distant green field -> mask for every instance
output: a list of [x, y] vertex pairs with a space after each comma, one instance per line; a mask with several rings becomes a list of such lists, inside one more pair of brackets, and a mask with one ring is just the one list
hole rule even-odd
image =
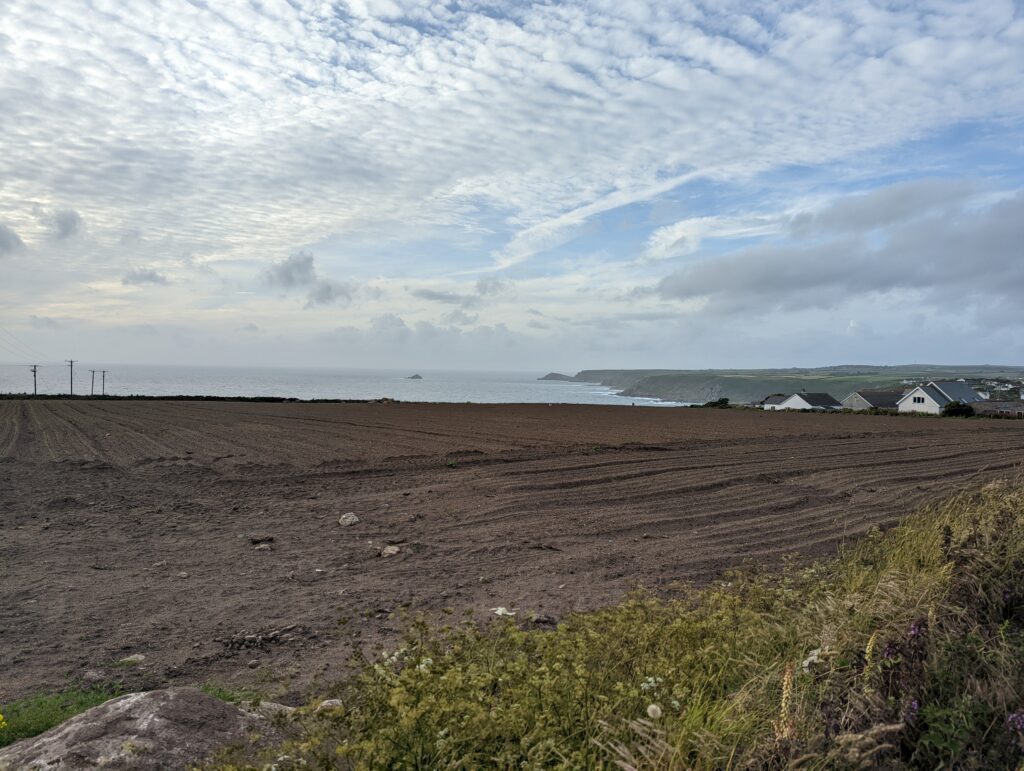
[[1021, 385], [1024, 381], [1024, 367], [984, 365], [911, 365], [886, 367], [865, 365], [841, 365], [842, 366], [804, 369], [724, 370], [583, 370], [573, 378], [580, 382], [594, 382], [622, 390], [625, 395], [688, 402], [703, 402], [724, 397], [739, 403], [756, 402], [773, 393], [792, 393], [803, 390], [828, 393], [840, 400], [856, 390], [867, 388], [900, 388], [909, 385], [904, 381], [919, 382], [933, 380], [963, 378], [979, 386], [985, 381], [1004, 381]]

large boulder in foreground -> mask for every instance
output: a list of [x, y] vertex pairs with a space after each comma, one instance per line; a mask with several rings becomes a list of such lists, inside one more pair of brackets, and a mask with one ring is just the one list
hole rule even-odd
[[171, 688], [117, 697], [72, 718], [39, 736], [23, 740], [0, 750], [0, 771], [35, 769], [50, 771], [91, 768], [144, 770], [185, 769], [227, 746], [250, 743], [256, 733], [268, 738], [274, 731], [270, 717], [256, 712], [249, 712], [208, 695], [195, 688]]

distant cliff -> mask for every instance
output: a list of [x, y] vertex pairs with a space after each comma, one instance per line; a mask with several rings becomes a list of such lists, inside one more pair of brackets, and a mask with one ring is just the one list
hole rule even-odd
[[[700, 403], [726, 397], [733, 403], [754, 403], [773, 393], [793, 393], [801, 390], [829, 393], [841, 400], [854, 391], [865, 388], [903, 387], [908, 382], [963, 378], [970, 380], [983, 380], [987, 378], [1006, 378], [1019, 381], [1024, 380], [1024, 367], [984, 365], [916, 365], [896, 366], [841, 365], [833, 367], [749, 370], [583, 370], [570, 379], [577, 382], [597, 383], [621, 391], [624, 396], [646, 397], [672, 401]], [[566, 376], [549, 376], [544, 379], [560, 379]]]

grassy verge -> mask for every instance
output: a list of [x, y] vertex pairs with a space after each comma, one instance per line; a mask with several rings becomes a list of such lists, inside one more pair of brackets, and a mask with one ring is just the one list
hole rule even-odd
[[38, 735], [72, 717], [117, 695], [109, 689], [89, 689], [85, 690], [69, 690], [54, 694], [40, 694], [0, 705], [0, 748], [22, 739]]
[[[340, 699], [343, 706], [325, 711], [300, 710], [294, 727], [300, 738], [273, 751], [276, 768], [725, 768], [1012, 767], [1020, 763], [1024, 722], [1024, 485], [997, 482], [914, 516], [888, 533], [875, 533], [834, 561], [779, 576], [736, 575], [676, 602], [638, 595], [612, 609], [574, 616], [550, 632], [520, 630], [512, 622], [487, 629], [412, 627], [400, 649], [365, 665], [359, 674], [324, 695]], [[226, 769], [261, 763], [264, 758], [223, 758], [217, 766]]]

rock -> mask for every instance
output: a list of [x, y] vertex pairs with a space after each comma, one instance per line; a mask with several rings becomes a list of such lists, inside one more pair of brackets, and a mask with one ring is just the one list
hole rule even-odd
[[423, 379], [421, 375], [417, 374], [414, 374], [410, 376], [405, 379], [414, 380], [421, 380]]
[[340, 699], [328, 699], [321, 702], [315, 709], [315, 713], [319, 713], [331, 710], [339, 709], [344, 707], [344, 702]]
[[260, 662], [261, 661], [253, 659], [255, 660], [250, 660], [248, 663], [248, 667], [251, 669], [255, 669], [259, 667], [260, 666]]
[[401, 550], [399, 546], [395, 545], [387, 545], [382, 548], [380, 553], [382, 557], [393, 556], [399, 554]]
[[270, 543], [260, 543], [254, 547], [254, 550], [259, 551], [271, 551], [273, 547]]
[[510, 609], [500, 606], [491, 609], [494, 614], [500, 616], [504, 616], [508, 617], [515, 616], [518, 611], [514, 609]]
[[348, 512], [340, 516], [338, 523], [344, 526], [349, 526], [357, 524], [361, 521], [359, 517], [352, 512]]
[[107, 676], [103, 672], [96, 670], [86, 670], [82, 675], [82, 681], [86, 683], [99, 683], [107, 680]]
[[140, 653], [136, 653], [125, 657], [119, 660], [118, 664], [129, 666], [141, 664], [146, 660], [146, 656]]
[[20, 741], [0, 750], [0, 769], [44, 769], [58, 771], [86, 768], [129, 769], [144, 771], [190, 768], [208, 758], [216, 751], [228, 745], [249, 744], [252, 732], [272, 740], [275, 728], [268, 718], [229, 704], [193, 688], [172, 688], [117, 697], [89, 710], [38, 736]]
[[190, 573], [183, 571], [182, 571], [177, 574], [178, 578], [182, 579], [186, 579], [190, 577]]

